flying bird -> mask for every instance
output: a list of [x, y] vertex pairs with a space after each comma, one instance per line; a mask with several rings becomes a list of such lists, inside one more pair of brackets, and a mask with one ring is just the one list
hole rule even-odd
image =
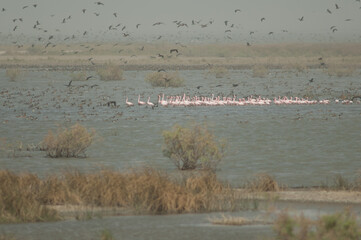
[[85, 13], [86, 11], [86, 9], [82, 9], [82, 12]]
[[93, 78], [93, 76], [89, 76], [85, 79], [88, 80], [91, 78]]
[[104, 3], [97, 1], [99, 2], [95, 2], [96, 5], [104, 5]]
[[178, 53], [178, 49], [170, 49], [170, 54], [172, 54], [174, 52]]
[[154, 26], [164, 24], [163, 22], [157, 22], [152, 25]]
[[325, 10], [330, 14], [332, 13], [329, 9]]
[[236, 13], [242, 11], [239, 9], [235, 9], [234, 12]]
[[340, 9], [339, 8], [338, 4], [335, 4], [336, 9]]
[[303, 15], [300, 19], [299, 17], [299, 21], [303, 21], [304, 20], [304, 16]]
[[117, 17], [117, 13], [113, 13], [114, 16]]
[[261, 18], [261, 22], [265, 21], [266, 20], [263, 16], [263, 18]]
[[137, 30], [141, 24], [137, 24], [136, 26]]

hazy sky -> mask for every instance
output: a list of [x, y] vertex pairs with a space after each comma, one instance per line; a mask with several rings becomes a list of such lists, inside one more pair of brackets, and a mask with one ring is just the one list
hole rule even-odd
[[[227, 0], [220, 1], [209, 0], [99, 0], [105, 5], [97, 5], [97, 1], [77, 0], [0, 0], [0, 39], [23, 41], [27, 38], [21, 35], [40, 37], [47, 40], [52, 35], [55, 36], [48, 41], [62, 42], [66, 37], [74, 36], [77, 41], [100, 41], [108, 39], [131, 41], [151, 41], [166, 40], [203, 41], [247, 41], [251, 42], [304, 41], [361, 41], [361, 3], [356, 0]], [[157, 22], [162, 22], [163, 24], [152, 26]], [[81, 9], [86, 9], [84, 14]], [[180, 21], [178, 24], [172, 21]], [[241, 10], [235, 12], [236, 8]], [[37, 4], [36, 8], [32, 4]]]

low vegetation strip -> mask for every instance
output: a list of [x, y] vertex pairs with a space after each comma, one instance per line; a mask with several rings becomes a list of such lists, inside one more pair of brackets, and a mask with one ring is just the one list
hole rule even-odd
[[31, 222], [55, 220], [59, 219], [57, 212], [46, 207], [50, 205], [76, 205], [106, 207], [123, 207], [135, 210], [136, 212], [148, 214], [162, 214], [219, 211], [227, 211], [237, 209], [234, 191], [226, 184], [219, 181], [213, 172], [198, 172], [179, 179], [172, 178], [166, 173], [149, 168], [138, 170], [133, 170], [126, 172], [119, 172], [107, 170], [94, 173], [81, 173], [77, 171], [69, 171], [60, 176], [52, 176], [42, 179], [33, 174], [16, 174], [5, 170], [0, 171], [0, 223], [15, 222]]

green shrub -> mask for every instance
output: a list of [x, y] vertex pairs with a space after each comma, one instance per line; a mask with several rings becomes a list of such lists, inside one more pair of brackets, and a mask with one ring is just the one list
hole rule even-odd
[[111, 63], [107, 63], [102, 67], [97, 69], [97, 73], [99, 76], [101, 80], [106, 80], [104, 81], [111, 80], [123, 80], [123, 70], [118, 66]]
[[90, 146], [94, 139], [95, 132], [94, 130], [88, 131], [86, 128], [79, 124], [76, 124], [69, 128], [70, 129], [65, 129], [59, 128], [55, 137], [53, 133], [51, 130], [44, 138], [42, 142], [42, 149], [46, 151], [47, 155], [54, 158], [61, 157], [74, 157], [85, 156], [85, 152], [86, 148]]
[[284, 240], [317, 240], [321, 239], [328, 240], [356, 240], [361, 238], [361, 230], [356, 220], [356, 216], [349, 211], [344, 211], [344, 212], [321, 216], [320, 218], [314, 221], [306, 218], [303, 216], [297, 217], [293, 217], [289, 216], [286, 212], [282, 212], [277, 218], [274, 225], [274, 229], [277, 235], [277, 239]]
[[149, 83], [154, 87], [180, 87], [184, 85], [184, 79], [179, 76], [178, 72], [152, 72], [147, 75], [145, 81]]
[[164, 142], [163, 155], [171, 159], [178, 169], [182, 170], [186, 170], [200, 168], [215, 171], [218, 164], [224, 156], [225, 144], [216, 142], [214, 135], [204, 126], [200, 125], [196, 125], [191, 128], [185, 128], [178, 125], [174, 125], [172, 130], [163, 132]]

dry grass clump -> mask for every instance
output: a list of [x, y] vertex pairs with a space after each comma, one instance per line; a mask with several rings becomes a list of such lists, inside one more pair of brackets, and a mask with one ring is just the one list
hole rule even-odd
[[276, 239], [285, 240], [314, 240], [318, 239], [337, 240], [355, 240], [361, 238], [361, 229], [356, 220], [356, 215], [348, 211], [343, 211], [345, 212], [322, 216], [315, 220], [308, 219], [303, 216], [304, 215], [292, 217], [286, 212], [282, 212], [277, 218], [274, 224], [274, 230], [277, 236]]
[[257, 174], [253, 179], [247, 182], [245, 188], [256, 192], [275, 192], [280, 190], [280, 187], [275, 178], [265, 173], [260, 173], [262, 174]]
[[120, 66], [110, 63], [106, 63], [105, 65], [97, 69], [97, 71], [96, 71], [100, 78], [100, 80], [105, 80], [103, 81], [112, 80], [123, 80], [123, 71], [120, 67]]
[[225, 148], [225, 143], [217, 142], [214, 135], [209, 131], [206, 126], [199, 125], [195, 125], [191, 128], [182, 127], [176, 124], [170, 131], [163, 131], [164, 144], [163, 151], [164, 156], [170, 158], [179, 170], [189, 170], [199, 168], [215, 171], [217, 166], [224, 156]]
[[269, 72], [269, 70], [266, 66], [257, 64], [258, 65], [254, 65], [252, 69], [253, 73], [253, 77], [256, 77], [263, 78], [267, 76], [268, 76]]
[[237, 209], [234, 192], [229, 185], [220, 182], [214, 173], [208, 172], [202, 172], [176, 180], [163, 172], [148, 168], [138, 170], [134, 170], [122, 173], [114, 171], [106, 170], [95, 173], [81, 173], [77, 171], [69, 171], [59, 177], [53, 176], [40, 180], [36, 175], [30, 174], [17, 175], [7, 171], [0, 171], [0, 222], [17, 222], [58, 220], [56, 212], [45, 207], [47, 205], [74, 205], [104, 207], [124, 207], [139, 213], [158, 214], [222, 211]]
[[6, 69], [6, 75], [11, 81], [15, 81], [21, 74], [21, 70], [17, 68], [9, 68], [11, 69]]
[[228, 76], [229, 74], [229, 72], [227, 68], [218, 66], [219, 67], [213, 67], [208, 70], [207, 74], [215, 75], [216, 78], [223, 78]]
[[42, 149], [46, 151], [47, 155], [54, 158], [63, 157], [78, 157], [82, 156], [85, 157], [85, 152], [87, 148], [91, 145], [94, 139], [95, 134], [95, 130], [88, 131], [85, 127], [79, 124], [76, 124], [69, 128], [59, 128], [56, 135], [51, 131], [45, 136], [42, 142]]
[[356, 69], [356, 67], [352, 66], [345, 67], [341, 66], [331, 65], [326, 69], [325, 68], [326, 73], [330, 76], [343, 77], [347, 77], [351, 76], [355, 73]]
[[184, 86], [184, 79], [180, 77], [178, 72], [152, 72], [146, 75], [145, 81], [149, 83], [154, 87], [179, 87]]
[[51, 221], [58, 220], [59, 218], [56, 211], [51, 210], [44, 206], [38, 201], [36, 192], [37, 192], [41, 181], [35, 175], [29, 174], [16, 175], [8, 171], [0, 171], [0, 223], [34, 222], [45, 221]]
[[330, 190], [353, 191], [361, 191], [361, 174], [359, 173], [354, 177], [353, 181], [346, 178], [339, 174], [338, 174], [332, 178], [331, 183], [322, 183], [322, 188]]

